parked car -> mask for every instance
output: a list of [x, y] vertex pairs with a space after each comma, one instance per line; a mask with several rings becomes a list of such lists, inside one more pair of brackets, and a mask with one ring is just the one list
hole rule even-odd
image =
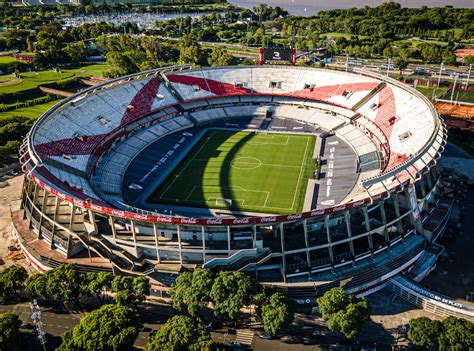
[[266, 339], [268, 340], [272, 339], [272, 335], [271, 335], [267, 333], [260, 333], [258, 336], [262, 339]]

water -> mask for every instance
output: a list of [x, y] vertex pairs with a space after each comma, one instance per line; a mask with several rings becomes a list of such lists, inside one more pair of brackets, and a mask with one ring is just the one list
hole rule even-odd
[[[229, 2], [242, 7], [251, 9], [261, 3], [265, 3], [272, 7], [279, 6], [283, 8], [293, 15], [307, 16], [311, 16], [322, 10], [343, 9], [356, 7], [359, 8], [366, 6], [375, 7], [389, 0], [366, 0], [360, 1], [352, 0], [264, 0], [229, 0]], [[397, 0], [396, 2], [400, 3], [402, 7], [420, 7], [425, 5], [429, 7], [436, 7], [448, 5], [463, 8], [474, 8], [474, 0]]]
[[81, 24], [90, 23], [102, 22], [112, 23], [117, 26], [127, 22], [136, 22], [139, 28], [144, 29], [149, 29], [154, 27], [155, 21], [163, 21], [176, 18], [189, 16], [194, 19], [204, 15], [208, 15], [211, 13], [171, 13], [167, 14], [153, 13], [137, 13], [131, 12], [129, 13], [125, 13], [101, 15], [87, 15], [63, 18], [66, 27], [77, 27], [83, 25]]

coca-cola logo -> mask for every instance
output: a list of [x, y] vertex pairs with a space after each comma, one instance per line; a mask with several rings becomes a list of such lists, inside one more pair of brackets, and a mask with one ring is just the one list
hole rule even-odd
[[159, 217], [159, 221], [165, 223], [171, 223], [173, 222], [173, 218], [171, 217]]
[[125, 212], [117, 210], [112, 210], [112, 213], [114, 216], [123, 217], [125, 216]]
[[324, 214], [324, 210], [315, 210], [317, 211], [312, 211], [311, 214], [311, 216], [319, 216]]
[[84, 202], [80, 200], [77, 199], [73, 199], [73, 204], [83, 207], [84, 206]]
[[302, 215], [300, 214], [295, 214], [291, 215], [288, 215], [287, 218], [289, 220], [301, 219], [302, 217]]
[[334, 207], [333, 211], [336, 212], [342, 211], [346, 209], [346, 205], [344, 205], [340, 206]]
[[148, 220], [148, 216], [146, 215], [134, 214], [133, 217], [134, 219], [139, 220]]
[[356, 207], [361, 206], [365, 204], [365, 201], [363, 200], [361, 200], [353, 203], [353, 207]]
[[262, 217], [260, 221], [260, 222], [264, 223], [275, 222], [277, 221], [277, 217], [275, 216], [271, 217]]
[[206, 222], [207, 224], [212, 225], [221, 225], [223, 223], [222, 219], [208, 219]]
[[66, 195], [62, 193], [59, 193], [58, 191], [57, 196], [62, 199], [66, 199]]
[[50, 186], [46, 185], [44, 185], [44, 189], [50, 192], [52, 191], [50, 190], [52, 190]]
[[185, 224], [195, 224], [197, 223], [197, 219], [193, 218], [182, 218], [180, 221], [180, 223]]
[[101, 212], [103, 211], [103, 208], [102, 207], [97, 205], [91, 204], [90, 207], [91, 209], [96, 211]]
[[250, 223], [250, 219], [248, 218], [238, 218], [240, 219], [236, 219], [232, 222], [235, 224], [248, 224]]

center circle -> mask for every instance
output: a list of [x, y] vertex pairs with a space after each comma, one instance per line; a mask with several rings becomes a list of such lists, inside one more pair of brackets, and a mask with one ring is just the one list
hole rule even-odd
[[238, 157], [232, 160], [230, 165], [234, 168], [244, 170], [250, 170], [255, 169], [261, 166], [262, 165], [261, 161], [257, 158], [253, 157], [249, 157], [241, 156], [243, 157]]

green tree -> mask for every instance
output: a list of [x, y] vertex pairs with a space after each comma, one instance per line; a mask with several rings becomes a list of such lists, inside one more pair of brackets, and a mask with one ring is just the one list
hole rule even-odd
[[145, 277], [140, 276], [136, 277], [126, 276], [116, 276], [112, 282], [112, 290], [115, 294], [115, 301], [120, 304], [130, 304], [138, 309], [138, 303], [144, 301], [146, 297], [150, 292], [149, 279]]
[[201, 66], [207, 64], [206, 56], [196, 38], [193, 34], [184, 34], [181, 38], [178, 44], [179, 51], [180, 53], [178, 62], [182, 64], [193, 63]]
[[286, 330], [290, 326], [294, 319], [294, 312], [291, 304], [289, 300], [281, 293], [276, 293], [271, 295], [268, 301], [262, 305], [261, 312], [262, 320], [265, 332], [270, 334], [275, 335]]
[[421, 317], [410, 320], [408, 334], [407, 333], [408, 338], [414, 345], [428, 348], [436, 346], [438, 343], [438, 338], [442, 330], [442, 326], [441, 322], [436, 320], [432, 320], [426, 317]]
[[361, 330], [365, 322], [370, 319], [371, 308], [368, 302], [364, 297], [357, 299], [352, 295], [346, 294], [342, 288], [333, 288], [325, 293], [322, 297], [317, 300], [323, 318], [328, 324], [329, 329], [339, 331], [348, 339], [354, 339]]
[[208, 62], [210, 66], [229, 66], [234, 64], [235, 62], [235, 58], [225, 50], [221, 48], [217, 47], [213, 47], [211, 53], [210, 57], [208, 58]]
[[48, 275], [47, 273], [37, 273], [30, 276], [26, 279], [24, 284], [26, 290], [32, 297], [36, 298], [40, 297], [49, 298], [47, 289]]
[[474, 57], [473, 55], [469, 55], [469, 56], [464, 57], [464, 65], [468, 66], [470, 65], [474, 65]]
[[409, 64], [408, 61], [406, 61], [402, 59], [397, 59], [399, 60], [396, 60], [394, 67], [399, 69], [400, 76], [402, 74], [402, 70], [406, 69], [407, 68]]
[[62, 343], [58, 350], [61, 351], [72, 351], [100, 350], [104, 351], [121, 350], [131, 350], [138, 333], [140, 326], [138, 322], [134, 311], [126, 306], [109, 304], [103, 306], [99, 309], [95, 310], [81, 319], [80, 323], [62, 336]]
[[170, 294], [171, 296], [174, 308], [180, 311], [187, 311], [192, 316], [197, 316], [201, 310], [206, 307], [210, 300], [210, 292], [213, 282], [213, 276], [210, 270], [206, 269], [196, 269], [192, 272], [184, 272], [178, 275], [175, 283], [171, 288]]
[[10, 313], [0, 314], [0, 342], [1, 350], [13, 350], [19, 340], [20, 335], [19, 331], [20, 325], [21, 327], [22, 322], [16, 314]]
[[409, 60], [411, 56], [411, 51], [407, 48], [401, 48], [399, 51], [399, 55], [400, 59], [401, 59], [405, 61], [409, 61]]
[[65, 54], [67, 55], [72, 63], [78, 63], [82, 62], [86, 60], [87, 50], [86, 46], [84, 42], [77, 42], [75, 43], [67, 43], [65, 48], [64, 49]]
[[174, 316], [150, 336], [149, 342], [146, 346], [146, 351], [205, 351], [215, 349], [216, 344], [212, 341], [210, 336], [203, 325], [195, 319], [185, 316]]
[[104, 300], [104, 290], [111, 289], [111, 284], [113, 277], [111, 273], [105, 272], [87, 272], [83, 278], [83, 291], [84, 293], [92, 296], [96, 296], [100, 303], [103, 304]]
[[58, 300], [73, 302], [77, 305], [80, 305], [80, 299], [82, 288], [82, 278], [80, 273], [74, 264], [63, 264], [46, 273], [47, 279], [47, 285], [46, 289], [47, 293], [55, 299]]
[[439, 345], [441, 349], [462, 350], [472, 350], [474, 347], [474, 323], [458, 318], [452, 316], [445, 318], [442, 322], [443, 331], [439, 336]]
[[210, 292], [210, 296], [214, 304], [214, 311], [216, 315], [223, 315], [235, 321], [242, 307], [250, 302], [250, 298], [254, 288], [254, 283], [250, 277], [241, 272], [229, 272], [221, 271], [214, 281], [213, 285]]
[[0, 280], [2, 283], [4, 298], [12, 293], [18, 295], [18, 290], [22, 290], [24, 283], [28, 276], [27, 272], [25, 268], [21, 266], [14, 265], [9, 267], [5, 269], [0, 272]]

